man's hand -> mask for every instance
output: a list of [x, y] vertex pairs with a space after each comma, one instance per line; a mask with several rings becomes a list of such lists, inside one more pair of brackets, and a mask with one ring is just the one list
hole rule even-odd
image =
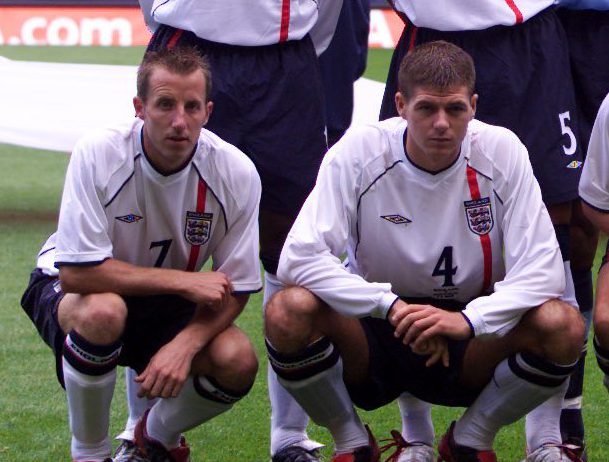
[[426, 362], [426, 367], [430, 367], [441, 360], [443, 367], [449, 367], [449, 352], [446, 338], [442, 336], [435, 336], [426, 341], [422, 342], [421, 346], [418, 347], [414, 344], [410, 345], [413, 352], [420, 355], [431, 355]]
[[191, 367], [191, 363], [195, 353], [187, 345], [183, 345], [178, 336], [159, 349], [156, 354], [152, 357], [145, 370], [134, 379], [140, 384], [140, 389], [138, 393], [138, 397], [146, 397], [150, 399], [157, 397], [167, 398], [178, 396], [185, 382], [189, 376]]
[[399, 299], [392, 307], [389, 312], [388, 320], [395, 328], [394, 336], [399, 337], [403, 336], [403, 343], [412, 346], [414, 351], [422, 349], [425, 342], [437, 336], [444, 336], [458, 340], [467, 339], [471, 334], [471, 329], [463, 315], [457, 312], [450, 312], [428, 305], [408, 304]]
[[182, 295], [187, 299], [199, 305], [206, 306], [212, 309], [217, 310], [225, 305], [228, 301], [233, 289], [231, 281], [224, 273], [213, 271], [209, 272], [185, 272], [181, 275], [183, 278], [183, 288]]

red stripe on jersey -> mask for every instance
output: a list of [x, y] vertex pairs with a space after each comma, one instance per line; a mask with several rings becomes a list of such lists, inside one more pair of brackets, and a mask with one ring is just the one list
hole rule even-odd
[[416, 39], [418, 29], [413, 23], [409, 23], [411, 29], [410, 32], [410, 37], [408, 49], [409, 52], [415, 47]]
[[[205, 182], [200, 178], [198, 184], [197, 196], [196, 211], [199, 213], [203, 213], [205, 210], [206, 193], [207, 189]], [[191, 245], [191, 249], [187, 266], [187, 271], [194, 271], [196, 266], [197, 261], [199, 256], [200, 249], [200, 245]]]
[[176, 45], [179, 39], [183, 33], [183, 30], [177, 28], [169, 40], [167, 44], [167, 49], [173, 49]]
[[519, 24], [523, 23], [524, 20], [522, 12], [519, 9], [514, 0], [505, 0], [507, 4], [516, 16], [516, 23], [514, 24]]
[[[483, 256], [484, 269], [483, 284], [481, 293], [486, 295], [490, 286], [492, 273], [492, 249], [489, 234], [479, 235]], [[475, 170], [469, 166], [467, 166], [467, 179], [472, 200], [479, 200], [481, 197], [477, 179], [477, 175]]]
[[290, 17], [290, 0], [282, 0], [281, 16], [281, 20], [280, 33], [279, 41], [282, 42], [286, 41], [288, 38], [289, 27]]

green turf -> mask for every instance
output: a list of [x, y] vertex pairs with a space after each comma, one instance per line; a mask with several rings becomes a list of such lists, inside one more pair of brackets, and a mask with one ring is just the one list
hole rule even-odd
[[144, 53], [145, 47], [98, 47], [52, 46], [46, 47], [24, 46], [9, 46], [5, 45], [0, 47], [0, 55], [10, 59], [26, 61], [60, 62], [79, 63], [102, 64], [133, 65], [137, 64]]
[[[0, 145], [0, 232], [0, 366], [0, 462], [35, 462], [69, 460], [69, 437], [65, 397], [55, 380], [53, 361], [50, 351], [37, 336], [31, 324], [19, 307], [19, 301], [37, 252], [48, 235], [54, 230], [65, 168], [69, 157], [65, 154]], [[261, 298], [259, 293], [251, 299], [239, 323], [253, 340], [260, 357], [261, 367], [253, 391], [232, 410], [186, 435], [193, 446], [193, 461], [217, 462], [223, 460], [254, 462], [268, 461], [269, 406], [266, 391], [266, 362], [262, 343]], [[143, 52], [143, 48], [58, 48], [0, 47], [0, 55], [11, 59], [126, 64], [136, 65]], [[605, 448], [609, 447], [609, 437], [606, 431], [606, 412], [609, 402], [594, 359], [591, 354], [586, 367], [586, 396], [584, 409], [591, 461], [606, 461]], [[523, 421], [501, 431], [496, 443], [499, 460], [510, 462], [520, 460], [524, 452]], [[396, 405], [372, 412], [362, 412], [363, 419], [370, 424], [379, 437], [386, 436], [391, 428], [399, 428], [400, 423]], [[367, 76], [381, 81], [385, 80], [390, 52], [375, 50], [369, 54]], [[121, 374], [116, 391], [112, 417], [112, 435], [119, 431], [125, 418], [125, 403]], [[433, 413], [437, 434], [442, 434], [450, 421], [459, 415], [460, 410], [435, 407]], [[311, 424], [310, 435], [328, 444], [330, 439], [324, 430]]]

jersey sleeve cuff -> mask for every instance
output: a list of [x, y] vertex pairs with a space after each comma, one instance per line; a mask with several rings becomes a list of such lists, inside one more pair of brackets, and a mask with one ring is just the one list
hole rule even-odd
[[475, 332], [474, 327], [472, 323], [468, 317], [462, 312], [460, 312], [460, 313], [468, 324], [470, 328], [470, 337], [468, 338], [474, 338], [475, 336]]
[[53, 265], [57, 268], [64, 266], [72, 266], [76, 267], [81, 266], [79, 267], [95, 266], [100, 265], [110, 258], [106, 257], [99, 260], [83, 261], [56, 261]]
[[606, 205], [608, 204], [603, 204], [604, 208], [594, 204], [590, 202], [591, 199], [587, 197], [585, 198], [580, 194], [580, 200], [582, 201], [591, 208], [596, 211], [601, 213], [608, 214], [609, 212], [609, 206]]
[[388, 292], [383, 295], [379, 304], [378, 308], [375, 312], [371, 314], [373, 318], [374, 317], [386, 319], [389, 311], [393, 304], [400, 298], [391, 292]]
[[473, 308], [468, 307], [464, 310], [460, 312], [470, 327], [472, 332], [470, 337], [476, 337], [485, 334], [485, 323], [481, 315]]
[[259, 285], [259, 287], [251, 289], [239, 288], [235, 288], [235, 290], [230, 294], [234, 296], [237, 295], [248, 295], [257, 293], [261, 292], [263, 287]]

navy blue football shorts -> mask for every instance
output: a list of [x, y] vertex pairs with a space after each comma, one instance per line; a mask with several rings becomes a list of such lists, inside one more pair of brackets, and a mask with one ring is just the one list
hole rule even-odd
[[214, 103], [214, 109], [206, 128], [240, 149], [254, 162], [262, 182], [261, 209], [295, 217], [314, 185], [319, 167], [326, 149], [323, 90], [318, 61], [312, 42], [308, 36], [298, 41], [291, 41], [265, 46], [233, 46], [201, 39], [189, 32], [161, 24], [151, 39], [148, 50], [156, 50], [173, 46], [195, 46], [209, 61], [212, 74], [211, 99]]
[[[139, 373], [143, 371], [154, 354], [165, 344], [174, 338], [190, 321], [195, 311], [195, 304], [181, 297], [173, 295], [159, 295], [143, 297], [124, 297], [128, 310], [126, 325], [122, 338], [123, 344], [119, 358], [119, 364], [133, 368]], [[62, 358], [64, 341], [66, 336], [59, 324], [57, 316], [58, 306], [64, 295], [62, 291], [57, 277], [45, 275], [40, 269], [35, 269], [31, 274], [30, 281], [21, 300], [21, 305], [37, 329], [40, 336], [53, 351], [56, 359], [56, 369], [58, 380], [63, 385]]]
[[569, 53], [577, 103], [580, 117], [580, 137], [585, 155], [593, 125], [599, 108], [604, 98], [609, 92], [609, 11], [585, 10], [574, 10], [562, 8], [557, 11], [566, 33], [569, 47]]
[[469, 340], [461, 341], [449, 340], [449, 368], [437, 363], [429, 368], [424, 365], [429, 356], [418, 355], [402, 343], [402, 339], [394, 336], [394, 329], [388, 321], [375, 318], [362, 318], [360, 322], [365, 332], [369, 348], [369, 373], [366, 381], [357, 385], [347, 384], [348, 391], [355, 405], [366, 410], [377, 409], [395, 400], [405, 391], [420, 399], [437, 405], [467, 407], [477, 398], [482, 389], [469, 389], [460, 385], [458, 381], [465, 352]]
[[380, 119], [397, 116], [394, 99], [397, 88], [399, 65], [409, 49], [415, 45], [437, 40], [444, 40], [458, 45], [472, 56], [476, 71], [476, 92], [479, 96], [476, 114], [477, 119], [490, 124], [506, 127], [515, 132], [527, 148], [535, 176], [540, 185], [543, 199], [547, 206], [570, 201], [578, 197], [578, 185], [584, 153], [578, 138], [579, 128], [578, 115], [569, 61], [567, 37], [554, 10], [550, 8], [520, 25], [512, 26], [498, 26], [483, 30], [473, 31], [445, 32], [416, 27], [408, 22], [393, 55], [390, 67], [380, 115]]

